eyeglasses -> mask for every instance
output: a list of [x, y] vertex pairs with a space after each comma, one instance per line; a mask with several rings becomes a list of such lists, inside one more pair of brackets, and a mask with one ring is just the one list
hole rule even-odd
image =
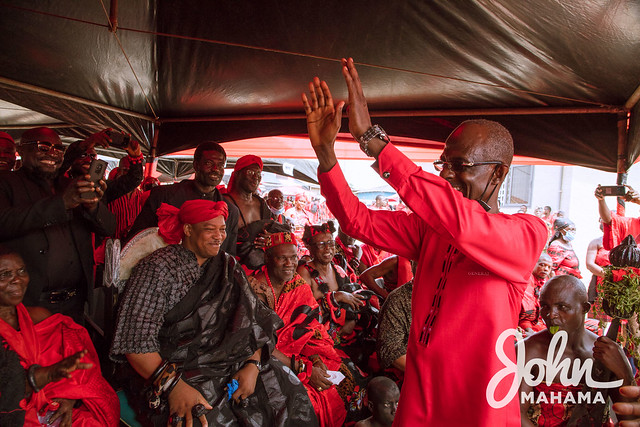
[[437, 171], [441, 171], [446, 168], [451, 171], [455, 173], [459, 173], [464, 172], [465, 168], [469, 168], [482, 165], [496, 164], [500, 165], [504, 163], [498, 161], [476, 162], [467, 162], [460, 160], [447, 161], [441, 160], [437, 160], [432, 163]]
[[79, 158], [83, 159], [87, 157], [90, 157], [92, 160], [97, 158], [97, 154], [95, 153], [89, 153], [85, 152], [81, 154], [80, 153]]
[[244, 172], [247, 176], [251, 176], [259, 178], [261, 178], [262, 174], [260, 170], [254, 170], [248, 169]]
[[52, 144], [46, 141], [31, 141], [27, 142], [21, 143], [21, 145], [37, 144], [37, 148], [41, 153], [46, 153], [52, 150], [57, 154], [61, 154], [64, 153], [65, 149], [64, 145], [60, 144]]
[[322, 241], [313, 243], [313, 245], [319, 249], [323, 249], [326, 247], [332, 248], [335, 247], [335, 241], [333, 240], [329, 240], [327, 241]]

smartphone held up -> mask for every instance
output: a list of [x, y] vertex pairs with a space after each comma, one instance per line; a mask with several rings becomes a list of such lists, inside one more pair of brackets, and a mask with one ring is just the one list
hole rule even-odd
[[112, 141], [108, 145], [118, 148], [126, 148], [129, 144], [132, 137], [128, 134], [127, 134], [113, 130], [107, 130], [107, 134]]
[[[94, 186], [98, 186], [99, 181], [104, 178], [107, 167], [107, 162], [103, 160], [99, 159], [94, 159], [91, 163], [88, 174], [90, 175], [90, 181], [94, 183]], [[93, 199], [96, 195], [95, 191], [91, 191], [89, 192], [85, 192], [81, 194], [81, 198], [86, 199]]]
[[604, 196], [621, 196], [619, 197], [625, 196], [626, 192], [626, 187], [623, 185], [617, 185], [613, 186], [600, 186], [601, 189]]

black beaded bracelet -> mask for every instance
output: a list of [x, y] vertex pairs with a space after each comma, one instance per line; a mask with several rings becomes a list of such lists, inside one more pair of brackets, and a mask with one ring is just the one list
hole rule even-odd
[[36, 364], [32, 364], [29, 368], [27, 372], [27, 380], [34, 393], [37, 393], [42, 389], [37, 386], [35, 378], [35, 371], [36, 369], [41, 367], [40, 365]]

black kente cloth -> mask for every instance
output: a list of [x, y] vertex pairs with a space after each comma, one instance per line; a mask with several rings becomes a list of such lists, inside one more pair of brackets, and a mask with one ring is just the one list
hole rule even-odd
[[8, 348], [6, 343], [0, 336], [0, 426], [7, 427], [18, 427], [24, 425], [25, 415], [25, 411], [19, 407], [20, 401], [24, 398], [25, 394], [26, 373], [20, 362], [19, 356], [12, 350]]
[[[286, 372], [280, 362], [270, 356], [275, 344], [275, 331], [282, 326], [282, 321], [274, 312], [258, 302], [239, 264], [230, 256], [222, 253], [208, 261], [202, 276], [186, 295], [167, 315], [159, 336], [162, 357], [182, 366], [184, 380], [199, 391], [214, 408], [207, 415], [208, 424], [219, 426], [317, 426], [315, 414], [304, 387], [296, 377]], [[227, 400], [224, 388], [247, 359], [261, 347], [263, 368], [258, 377], [254, 394], [249, 397], [246, 409]], [[165, 416], [162, 426], [168, 422]], [[194, 419], [194, 425], [200, 424]]]

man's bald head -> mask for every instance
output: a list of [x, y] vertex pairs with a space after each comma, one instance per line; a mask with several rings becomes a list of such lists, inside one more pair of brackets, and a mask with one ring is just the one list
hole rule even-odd
[[588, 303], [588, 296], [585, 287], [581, 281], [575, 277], [570, 275], [559, 275], [561, 276], [556, 276], [549, 280], [541, 289], [541, 300], [548, 292], [562, 292], [571, 291], [578, 303]]
[[504, 126], [497, 122], [483, 119], [467, 120], [460, 124], [452, 133], [452, 136], [458, 131], [465, 127], [471, 126], [473, 127], [477, 126], [483, 129], [484, 133], [484, 140], [479, 142], [483, 144], [482, 151], [484, 155], [482, 160], [500, 161], [507, 165], [511, 164], [514, 154], [514, 148], [513, 139], [510, 133]]
[[369, 400], [374, 402], [378, 402], [382, 399], [384, 399], [388, 391], [397, 389], [397, 386], [395, 382], [389, 378], [384, 376], [377, 376], [370, 380], [367, 386], [367, 392]]
[[542, 253], [539, 258], [538, 261], [539, 262], [545, 262], [552, 263], [552, 260], [550, 256], [546, 253]]

